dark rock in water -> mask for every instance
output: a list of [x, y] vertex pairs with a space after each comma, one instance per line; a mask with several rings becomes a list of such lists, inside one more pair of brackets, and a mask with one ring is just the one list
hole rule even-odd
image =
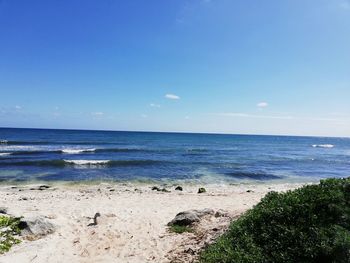
[[205, 216], [206, 215], [212, 215], [214, 214], [214, 210], [210, 209], [204, 209], [200, 210], [190, 210], [178, 213], [172, 221], [168, 223], [168, 225], [172, 225], [187, 226], [199, 221], [201, 217]]
[[0, 214], [7, 214], [8, 208], [6, 207], [0, 207]]
[[161, 189], [159, 187], [155, 186], [153, 186], [152, 189], [154, 191], [161, 191]]
[[42, 217], [36, 217], [32, 218], [23, 218], [20, 220], [19, 227], [21, 230], [21, 235], [30, 240], [36, 240], [54, 232], [55, 230], [55, 226], [51, 223], [46, 220]]
[[168, 192], [166, 193], [172, 192], [166, 189], [167, 188], [162, 188], [161, 191], [164, 192]]
[[174, 189], [178, 191], [183, 191], [183, 188], [180, 186], [178, 186]]
[[205, 193], [206, 191], [206, 189], [202, 187], [198, 189], [198, 191], [199, 195], [201, 193]]
[[248, 190], [246, 191], [247, 193], [254, 192], [252, 190]]

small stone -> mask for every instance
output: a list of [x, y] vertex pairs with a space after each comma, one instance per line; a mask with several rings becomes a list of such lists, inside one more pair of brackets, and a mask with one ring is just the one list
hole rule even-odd
[[164, 192], [168, 193], [172, 191], [170, 191], [165, 188], [164, 188], [160, 190], [163, 192]]
[[214, 216], [217, 217], [229, 217], [229, 213], [226, 211], [222, 209], [220, 209], [216, 211]]
[[206, 189], [202, 187], [198, 189], [198, 194], [203, 193], [207, 192], [206, 191]]
[[195, 251], [191, 248], [189, 248], [183, 251], [188, 254], [195, 255]]
[[116, 190], [114, 189], [109, 189], [110, 192], [114, 192]]
[[0, 214], [7, 214], [8, 208], [6, 207], [0, 207]]
[[178, 191], [183, 191], [183, 188], [180, 186], [178, 186], [174, 189]]
[[247, 193], [254, 192], [252, 190], [248, 190], [246, 191]]

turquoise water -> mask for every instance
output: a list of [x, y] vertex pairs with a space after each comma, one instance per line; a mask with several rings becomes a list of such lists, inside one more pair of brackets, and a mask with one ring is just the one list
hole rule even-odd
[[120, 181], [130, 180], [153, 181], [175, 180], [200, 181], [213, 183], [228, 182], [236, 183], [256, 181], [262, 182], [283, 181], [292, 181], [296, 182], [313, 181], [329, 177], [350, 177], [350, 138], [271, 136], [168, 133], [134, 132], [59, 130], [33, 129], [18, 129], [0, 128], [0, 181], [9, 182], [36, 180], [47, 181], [115, 180]]

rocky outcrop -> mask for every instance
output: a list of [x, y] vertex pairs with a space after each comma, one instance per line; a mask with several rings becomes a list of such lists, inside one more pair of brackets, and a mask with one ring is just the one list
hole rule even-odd
[[19, 228], [21, 229], [21, 237], [22, 235], [25, 239], [32, 240], [36, 240], [54, 232], [55, 230], [55, 226], [42, 217], [35, 217], [31, 218], [22, 218], [19, 224]]
[[191, 225], [196, 222], [200, 221], [200, 218], [206, 215], [214, 215], [214, 210], [210, 209], [204, 209], [200, 210], [190, 210], [178, 213], [172, 221], [167, 224], [170, 225], [174, 225], [187, 226]]

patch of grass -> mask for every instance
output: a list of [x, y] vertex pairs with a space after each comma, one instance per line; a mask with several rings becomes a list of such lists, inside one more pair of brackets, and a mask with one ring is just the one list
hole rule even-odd
[[191, 227], [187, 226], [175, 225], [171, 225], [169, 228], [170, 231], [178, 234], [181, 234], [185, 232], [194, 232], [194, 231]]
[[21, 243], [19, 242], [21, 241], [14, 237], [20, 233], [19, 224], [20, 219], [7, 216], [0, 216], [0, 254], [2, 254], [8, 251], [15, 244]]
[[252, 209], [247, 212], [230, 226], [229, 231], [201, 253], [200, 262], [204, 263], [255, 262], [284, 262], [288, 263], [297, 262], [350, 262], [350, 178], [345, 179], [331, 179], [323, 180], [317, 185], [308, 185], [296, 190], [284, 193], [270, 192]]

